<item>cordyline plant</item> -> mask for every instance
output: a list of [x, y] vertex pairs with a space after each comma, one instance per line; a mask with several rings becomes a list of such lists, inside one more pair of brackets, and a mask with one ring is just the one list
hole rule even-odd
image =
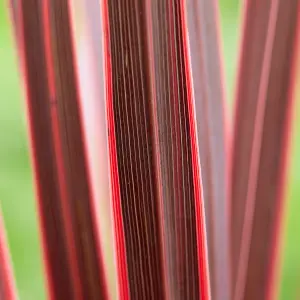
[[[232, 123], [225, 108], [222, 61], [220, 57], [218, 2], [210, 0], [10, 0], [10, 8], [26, 98], [39, 219], [49, 299], [158, 299], [249, 300], [272, 299], [276, 297], [280, 233], [289, 137], [296, 65], [297, 40], [300, 16], [300, 0], [246, 0], [243, 7], [243, 25], [235, 99], [235, 115]], [[0, 238], [0, 300], [16, 299], [2, 228]]]

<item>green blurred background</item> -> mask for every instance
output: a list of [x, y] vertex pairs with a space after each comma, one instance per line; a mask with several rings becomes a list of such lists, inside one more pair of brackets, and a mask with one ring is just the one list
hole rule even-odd
[[[34, 193], [26, 129], [26, 120], [21, 88], [20, 75], [18, 71], [16, 53], [5, 0], [0, 0], [0, 112], [0, 199], [9, 242], [20, 299], [25, 300], [45, 299], [45, 292], [37, 225], [37, 219], [34, 198]], [[300, 222], [299, 218], [300, 200], [300, 132], [296, 127], [300, 125], [298, 120], [294, 125], [292, 144], [292, 149], [287, 196], [286, 215], [284, 226], [285, 233], [283, 242], [282, 269], [280, 292], [280, 299], [295, 299], [297, 289], [299, 290], [298, 283], [300, 272], [299, 264], [300, 260]], [[238, 50], [238, 44], [240, 17], [239, 0], [221, 0], [222, 30], [223, 47], [229, 106], [232, 102], [232, 96]], [[299, 113], [299, 94], [298, 92], [297, 109]]]

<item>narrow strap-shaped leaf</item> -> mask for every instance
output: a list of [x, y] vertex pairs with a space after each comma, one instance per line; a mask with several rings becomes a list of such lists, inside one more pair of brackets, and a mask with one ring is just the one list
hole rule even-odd
[[240, 250], [242, 237], [242, 231], [245, 215], [246, 198], [247, 188], [249, 182], [251, 158], [254, 136], [254, 125], [258, 106], [259, 90], [262, 77], [262, 71], [270, 20], [270, 15], [272, 0], [264, 0], [260, 1], [254, 0], [245, 0], [243, 6], [243, 19], [242, 36], [236, 86], [234, 123], [233, 134], [233, 141], [231, 157], [230, 176], [231, 183], [230, 188], [230, 210], [231, 253], [232, 286], [235, 286], [237, 277], [238, 259], [240, 254]]
[[[81, 121], [78, 111], [80, 111], [72, 50], [71, 27], [69, 16], [69, 9], [67, 1], [55, 3], [51, 0], [51, 7], [45, 2], [32, 0], [28, 1], [20, 1], [18, 7], [18, 14], [20, 22], [20, 52], [27, 100], [26, 104], [28, 116], [39, 212], [49, 295], [49, 299], [107, 299], [106, 284], [102, 264], [102, 258], [100, 246], [96, 212], [90, 187], [89, 176], [85, 160], [86, 156], [81, 129]], [[54, 26], [61, 21], [59, 28], [62, 33], [61, 37], [57, 36], [54, 46], [52, 41]], [[61, 76], [61, 61], [65, 62], [64, 67], [66, 77]], [[68, 111], [68, 102], [73, 108]], [[62, 48], [55, 48], [63, 43]]]
[[286, 168], [286, 153], [291, 121], [290, 114], [292, 107], [295, 76], [296, 39], [299, 26], [299, 16], [300, 10], [299, 1], [295, 0], [285, 1], [280, 0], [272, 2], [266, 48], [263, 61], [262, 76], [259, 89], [259, 96], [254, 127], [254, 142], [251, 151], [251, 160], [249, 180], [247, 190], [245, 221], [243, 225], [243, 238], [241, 246], [234, 299], [272, 299], [274, 286], [273, 284], [278, 244], [277, 238], [281, 219]]
[[35, 181], [41, 230], [41, 236], [43, 243], [44, 257], [46, 265], [46, 274], [48, 281], [49, 296], [51, 299], [60, 298], [73, 298], [73, 293], [69, 276], [69, 270], [65, 240], [62, 228], [62, 214], [60, 204], [61, 195], [59, 190], [57, 169], [55, 161], [55, 154], [54, 143], [52, 135], [51, 114], [51, 100], [47, 74], [46, 57], [42, 32], [42, 23], [40, 1], [30, 0], [32, 1], [19, 1], [16, 12], [18, 16], [20, 31], [18, 44], [20, 48], [20, 63], [22, 70], [26, 99], [26, 106], [29, 125], [32, 158], [33, 162]]
[[110, 0], [104, 2], [105, 14], [106, 52], [107, 92], [107, 105], [112, 181], [114, 216], [117, 238], [119, 280], [121, 297], [139, 299], [209, 299], [209, 292], [203, 203], [199, 159], [197, 150], [196, 133], [187, 50], [187, 39], [185, 30], [184, 11], [180, 1], [131, 1]]
[[190, 63], [191, 72], [193, 103], [195, 110], [195, 114], [197, 130], [197, 151], [199, 151], [206, 221], [208, 244], [208, 258], [212, 299], [230, 299], [229, 241], [228, 214], [226, 176], [226, 164], [224, 106], [224, 91], [222, 73], [222, 67], [220, 57], [218, 7], [217, 1], [203, 0], [199, 1], [184, 1], [184, 6], [186, 10], [187, 20], [186, 26], [188, 39], [188, 55]]
[[51, 62], [48, 72], [52, 74], [55, 93], [55, 107], [57, 115], [53, 120], [56, 124], [58, 132], [56, 143], [61, 161], [61, 171], [64, 177], [64, 187], [65, 197], [62, 202], [64, 213], [70, 263], [73, 269], [72, 278], [73, 287], [77, 292], [76, 297], [87, 299], [104, 299], [108, 297], [105, 271], [104, 273], [100, 233], [100, 223], [96, 200], [93, 191], [89, 163], [88, 165], [86, 139], [83, 127], [83, 113], [79, 90], [77, 74], [77, 65], [75, 59], [74, 38], [74, 25], [70, 1], [45, 1], [45, 35], [49, 34], [49, 43]]
[[5, 300], [16, 300], [17, 296], [13, 274], [10, 263], [10, 258], [8, 250], [6, 241], [4, 225], [2, 219], [1, 210], [0, 213], [0, 299]]
[[154, 96], [155, 108], [154, 112], [158, 128], [158, 145], [157, 149], [160, 153], [160, 160], [159, 165], [161, 177], [161, 188], [163, 203], [162, 209], [163, 213], [163, 230], [166, 234], [164, 242], [166, 255], [167, 287], [168, 294], [171, 299], [183, 298], [194, 299], [199, 297], [206, 299], [209, 295], [209, 289], [207, 283], [206, 247], [202, 191], [199, 169], [199, 163], [195, 149], [195, 126], [191, 90], [189, 67], [186, 55], [185, 11], [180, 1], [152, 1], [151, 6], [153, 49], [153, 65], [155, 92]]

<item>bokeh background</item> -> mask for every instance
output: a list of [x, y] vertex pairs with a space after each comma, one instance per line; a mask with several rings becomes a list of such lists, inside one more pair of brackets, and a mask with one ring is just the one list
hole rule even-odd
[[[18, 290], [21, 300], [36, 300], [45, 299], [45, 293], [43, 271], [37, 224], [37, 219], [34, 196], [33, 178], [31, 169], [26, 127], [26, 120], [20, 80], [20, 75], [18, 71], [16, 51], [11, 29], [5, 0], [0, 0], [0, 201], [5, 222]], [[296, 295], [300, 296], [299, 280], [300, 276], [300, 188], [300, 110], [299, 99], [300, 93], [297, 92], [297, 106], [294, 112], [290, 166], [288, 174], [287, 200], [285, 208], [285, 216], [283, 228], [280, 286], [278, 286], [280, 299], [296, 299]], [[234, 89], [235, 72], [238, 54], [238, 46], [240, 31], [240, 14], [242, 1], [234, 0], [220, 0], [221, 11], [222, 39], [227, 87], [228, 105], [232, 108], [232, 97]]]

